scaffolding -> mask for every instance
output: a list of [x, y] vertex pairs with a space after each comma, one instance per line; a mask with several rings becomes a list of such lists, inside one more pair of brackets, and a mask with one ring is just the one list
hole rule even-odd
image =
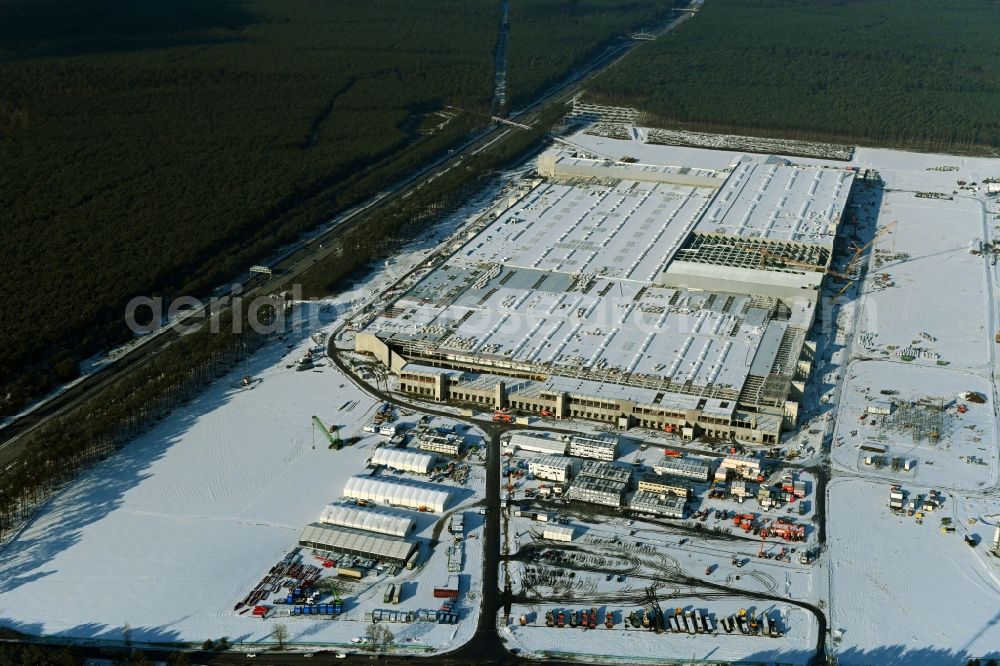
[[937, 443], [943, 436], [947, 423], [946, 415], [947, 410], [943, 401], [935, 401], [928, 399], [921, 399], [916, 401], [894, 401], [894, 408], [892, 414], [884, 418], [886, 425], [891, 428], [903, 431], [909, 430], [915, 444], [925, 440], [933, 444]]

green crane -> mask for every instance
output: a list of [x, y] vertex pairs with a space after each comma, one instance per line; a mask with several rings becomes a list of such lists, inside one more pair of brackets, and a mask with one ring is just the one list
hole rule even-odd
[[329, 442], [328, 448], [338, 450], [342, 447], [342, 442], [339, 433], [339, 429], [336, 425], [328, 427], [318, 418], [320, 417], [313, 415], [312, 419], [314, 427], [314, 434], [317, 427], [325, 435]]

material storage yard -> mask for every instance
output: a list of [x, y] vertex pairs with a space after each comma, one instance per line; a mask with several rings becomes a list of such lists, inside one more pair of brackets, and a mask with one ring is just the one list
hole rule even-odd
[[[197, 643], [224, 635], [247, 650], [273, 646], [276, 623], [287, 623], [294, 650], [326, 645], [352, 650], [373, 621], [391, 628], [395, 651], [423, 654], [456, 649], [493, 621], [506, 648], [527, 656], [624, 663], [729, 662], [809, 663], [820, 649], [844, 664], [965, 663], [969, 658], [1000, 657], [1000, 632], [993, 620], [1000, 593], [996, 532], [1000, 511], [995, 378], [1000, 332], [996, 303], [1000, 221], [992, 180], [1000, 178], [1000, 161], [857, 148], [847, 161], [646, 144], [647, 133], [605, 129], [616, 137], [574, 134], [575, 151], [560, 147], [542, 155], [333, 301], [296, 304], [297, 316], [312, 325], [271, 344], [192, 404], [65, 489], [0, 552], [0, 619], [21, 631], [94, 639]], [[41, 603], [58, 598], [88, 599], [87, 605]]]
[[[290, 644], [353, 647], [375, 614], [390, 622], [397, 650], [422, 653], [454, 648], [471, 638], [478, 619], [483, 520], [469, 505], [481, 500], [485, 477], [482, 454], [473, 451], [452, 467], [447, 458], [437, 458], [431, 476], [382, 468], [369, 478], [393, 487], [435, 487], [449, 498], [446, 506], [405, 507], [407, 501], [353, 503], [342, 494], [353, 475], [374, 473], [365, 462], [388, 447], [389, 437], [363, 431], [383, 408], [331, 365], [315, 342], [302, 332], [267, 346], [246, 366], [215, 383], [197, 403], [166, 418], [158, 427], [66, 489], [0, 555], [0, 615], [5, 625], [25, 631], [78, 639], [195, 644], [224, 636], [244, 649], [268, 649], [278, 622], [288, 626]], [[460, 539], [470, 540], [455, 568], [444, 546], [452, 539], [445, 528], [454, 513], [468, 513]], [[397, 407], [393, 423], [401, 432], [422, 427], [451, 429], [456, 423], [440, 417], [419, 424], [420, 416]], [[333, 554], [299, 545], [319, 528], [349, 536]], [[462, 592], [445, 615], [433, 587], [457, 574]], [[304, 304], [299, 315], [322, 323], [333, 303]], [[312, 415], [337, 428], [338, 450], [314, 424]], [[482, 449], [482, 434], [459, 425], [468, 449]], [[293, 361], [313, 350], [313, 370], [298, 372]], [[402, 597], [384, 604], [384, 585], [395, 584]], [[239, 378], [246, 372], [254, 378], [253, 389], [244, 388]], [[414, 452], [401, 457], [412, 462], [428, 455]], [[414, 569], [405, 565], [415, 546]], [[57, 599], [74, 599], [86, 603], [52, 603]]]

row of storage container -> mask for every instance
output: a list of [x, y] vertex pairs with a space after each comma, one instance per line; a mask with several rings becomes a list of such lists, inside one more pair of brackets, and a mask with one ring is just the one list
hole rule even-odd
[[365, 614], [365, 622], [372, 622], [408, 623], [419, 622], [435, 622], [441, 624], [453, 624], [458, 622], [459, 614], [454, 611], [443, 611], [424, 609], [413, 611], [399, 611], [384, 609], [376, 609]]
[[295, 606], [292, 610], [292, 615], [339, 615], [342, 611], [342, 606], [339, 604], [321, 604], [310, 606]]

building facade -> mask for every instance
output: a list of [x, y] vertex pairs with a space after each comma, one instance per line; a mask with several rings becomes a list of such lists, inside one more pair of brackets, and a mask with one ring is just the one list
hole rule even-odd
[[579, 434], [581, 435], [571, 435], [569, 441], [569, 455], [574, 457], [587, 458], [609, 462], [617, 459], [619, 442], [617, 437], [608, 435], [602, 436]]
[[701, 482], [708, 482], [710, 474], [710, 464], [706, 461], [696, 459], [689, 457], [682, 458], [665, 458], [656, 463], [653, 469], [656, 474], [670, 476], [687, 478]]
[[667, 476], [653, 473], [655, 474], [644, 474], [640, 479], [638, 485], [638, 490], [661, 494], [669, 494], [686, 498], [690, 496], [691, 488], [681, 483], [674, 477]]
[[553, 455], [546, 455], [533, 458], [528, 461], [528, 472], [538, 479], [548, 480], [560, 483], [564, 483], [572, 478], [573, 461], [565, 456]]

